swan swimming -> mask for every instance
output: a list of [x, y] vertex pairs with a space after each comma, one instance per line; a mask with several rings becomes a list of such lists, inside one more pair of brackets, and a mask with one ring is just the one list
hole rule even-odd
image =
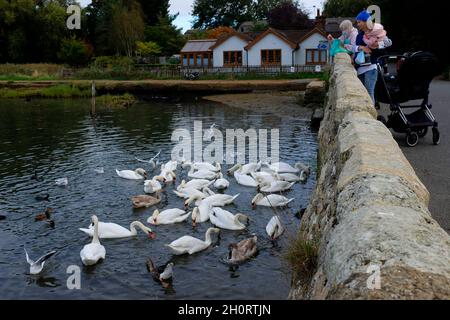
[[[140, 221], [135, 221], [130, 224], [130, 230], [127, 229], [117, 224], [113, 223], [98, 222], [98, 238], [103, 239], [108, 239], [125, 238], [132, 237], [137, 235], [137, 228], [141, 229], [145, 233], [146, 233], [149, 238], [153, 239], [157, 236], [152, 230], [144, 225]], [[79, 229], [91, 237], [95, 236], [94, 235], [95, 230], [95, 226], [92, 222], [88, 229], [81, 228]]]
[[218, 207], [214, 207], [210, 213], [209, 211], [209, 217], [212, 224], [219, 228], [229, 230], [243, 230], [247, 228], [245, 224], [240, 221], [242, 220], [248, 222], [249, 218], [245, 215], [240, 213], [234, 215], [228, 211]]
[[290, 199], [280, 195], [272, 194], [265, 196], [263, 194], [259, 193], [254, 197], [252, 201], [252, 205], [253, 207], [258, 206], [277, 207], [281, 206], [285, 206], [294, 200], [296, 200], [294, 198]]
[[178, 223], [185, 221], [189, 216], [191, 214], [190, 212], [186, 213], [184, 210], [178, 209], [167, 209], [161, 212], [159, 210], [155, 210], [152, 215], [152, 216], [148, 218], [147, 223], [154, 225], [164, 225]]
[[104, 246], [100, 244], [98, 233], [98, 218], [94, 214], [91, 218], [91, 220], [94, 225], [93, 239], [91, 243], [84, 246], [80, 253], [80, 257], [84, 265], [89, 266], [94, 265], [99, 262], [100, 259], [105, 259], [106, 255], [106, 250]]
[[266, 231], [270, 238], [273, 240], [277, 239], [284, 231], [284, 229], [278, 216], [275, 216], [271, 218], [266, 227]]
[[216, 228], [210, 228], [205, 232], [205, 241], [189, 236], [184, 236], [168, 244], [165, 245], [171, 249], [171, 250], [175, 255], [190, 254], [190, 255], [204, 250], [208, 248], [212, 243], [211, 235], [214, 231], [214, 233], [220, 233], [220, 229]]
[[145, 170], [141, 168], [139, 168], [133, 171], [131, 170], [124, 170], [120, 171], [116, 169], [116, 172], [119, 177], [130, 180], [140, 180], [145, 179], [147, 178], [147, 174]]

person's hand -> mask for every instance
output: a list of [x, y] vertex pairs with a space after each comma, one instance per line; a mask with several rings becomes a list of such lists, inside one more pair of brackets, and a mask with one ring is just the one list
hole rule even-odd
[[333, 41], [334, 39], [332, 35], [330, 33], [327, 37], [327, 38], [329, 41]]
[[370, 48], [365, 46], [360, 46], [360, 50], [364, 51], [366, 53], [371, 54], [371, 52], [372, 52]]

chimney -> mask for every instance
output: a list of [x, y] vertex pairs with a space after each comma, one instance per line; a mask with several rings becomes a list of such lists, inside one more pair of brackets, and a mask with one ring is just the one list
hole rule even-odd
[[320, 29], [325, 30], [325, 27], [326, 21], [325, 17], [321, 15], [320, 10], [321, 9], [317, 9], [317, 15], [314, 24], [314, 26]]

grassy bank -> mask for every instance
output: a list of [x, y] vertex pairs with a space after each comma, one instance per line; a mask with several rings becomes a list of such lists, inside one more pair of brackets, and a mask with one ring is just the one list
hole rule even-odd
[[7, 81], [25, 81], [56, 80], [61, 78], [64, 66], [55, 64], [0, 64], [0, 80]]
[[0, 88], [0, 98], [83, 98], [91, 96], [91, 91], [88, 87], [60, 84], [60, 85], [38, 88], [6, 88]]

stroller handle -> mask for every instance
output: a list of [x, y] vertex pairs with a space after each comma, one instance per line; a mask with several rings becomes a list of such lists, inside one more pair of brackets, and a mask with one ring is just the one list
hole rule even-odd
[[379, 57], [378, 56], [377, 63], [379, 64], [383, 61], [387, 60], [388, 59], [394, 59], [398, 60], [400, 58], [406, 58], [406, 56], [404, 55], [384, 55]]

